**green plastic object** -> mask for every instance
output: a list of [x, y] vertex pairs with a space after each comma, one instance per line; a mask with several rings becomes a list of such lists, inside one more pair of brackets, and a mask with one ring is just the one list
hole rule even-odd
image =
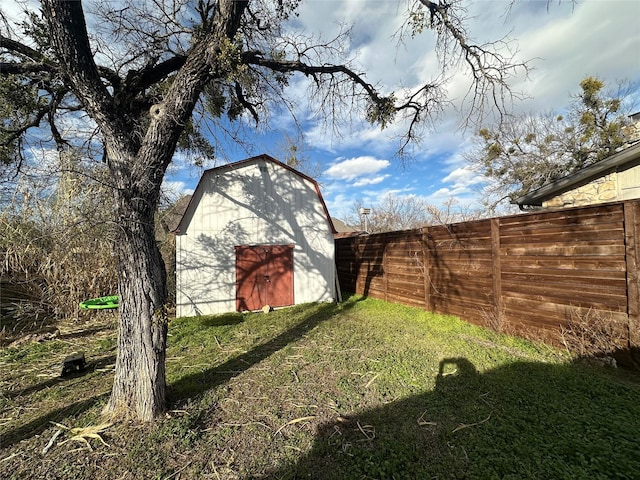
[[114, 309], [118, 308], [119, 304], [119, 298], [116, 294], [112, 296], [108, 296], [91, 299], [85, 301], [79, 304], [80, 309]]

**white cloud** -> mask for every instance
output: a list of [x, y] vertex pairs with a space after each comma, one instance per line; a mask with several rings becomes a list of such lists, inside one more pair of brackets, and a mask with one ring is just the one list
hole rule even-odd
[[2, 9], [3, 14], [9, 21], [17, 23], [24, 20], [27, 12], [40, 11], [40, 4], [35, 0], [27, 0], [22, 2], [12, 1], [14, 2], [3, 2]]
[[[512, 50], [516, 62], [531, 60], [534, 68], [526, 79], [522, 74], [510, 81], [513, 89], [537, 97], [531, 101], [513, 106], [518, 109], [543, 111], [552, 108], [562, 108], [568, 101], [568, 93], [577, 91], [579, 80], [591, 73], [612, 81], [618, 78], [637, 78], [638, 52], [640, 48], [640, 36], [634, 34], [640, 7], [636, 1], [613, 0], [609, 2], [592, 1], [575, 4], [571, 2], [549, 5], [544, 2], [519, 2], [511, 6], [506, 2], [478, 2], [470, 5], [466, 24], [471, 38], [478, 43], [495, 41], [508, 35], [513, 39]], [[405, 3], [399, 2], [366, 2], [318, 0], [302, 3], [296, 25], [311, 35], [320, 33], [325, 40], [332, 39], [343, 26], [353, 26], [351, 38], [342, 51], [345, 58], [353, 58], [358, 71], [366, 72], [366, 80], [379, 86], [387, 93], [405, 87], [412, 90], [439, 77], [442, 68], [436, 57], [433, 31], [427, 30], [401, 44], [395, 35], [406, 17]], [[306, 141], [310, 147], [333, 152], [355, 149], [380, 157], [392, 155], [398, 146], [398, 136], [406, 131], [407, 125], [399, 122], [382, 131], [377, 127], [361, 121], [355, 109], [349, 109], [355, 122], [327, 128], [317, 119], [309, 124], [310, 117], [303, 114]], [[462, 71], [455, 74], [452, 68], [448, 96], [456, 106], [468, 92], [469, 76]], [[440, 132], [454, 132], [461, 119], [459, 112], [449, 108], [436, 126]], [[308, 97], [304, 79], [300, 77], [300, 83], [287, 91], [300, 99], [301, 109]], [[432, 132], [425, 132], [423, 145], [427, 151], [417, 153], [422, 158], [434, 149]], [[616, 55], [611, 54], [612, 49], [601, 46], [615, 44]], [[443, 150], [455, 149], [455, 143], [449, 143]], [[624, 32], [613, 40], [615, 31]], [[343, 108], [337, 112], [348, 117]]]
[[407, 194], [412, 189], [408, 188], [404, 188], [396, 189], [386, 188], [382, 190], [366, 190], [363, 192], [369, 200], [371, 204], [375, 204], [382, 200], [385, 196], [403, 196]]
[[382, 175], [372, 178], [364, 178], [357, 181], [351, 186], [355, 187], [359, 187], [378, 184], [382, 182], [387, 178], [390, 176], [388, 175]]
[[193, 193], [193, 188], [188, 187], [184, 181], [174, 180], [165, 180], [162, 185], [162, 189], [165, 195], [166, 195], [170, 198], [178, 198], [184, 195], [189, 195]]
[[325, 201], [328, 210], [331, 216], [342, 219], [346, 218], [355, 204], [359, 197], [355, 191], [346, 191], [342, 188], [342, 193], [338, 193], [334, 195], [324, 196]]
[[[611, 85], [617, 79], [640, 80], [640, 35], [636, 34], [640, 3], [636, 0], [594, 0], [583, 2], [532, 2], [482, 1], [469, 3], [467, 29], [475, 43], [495, 41], [508, 34], [515, 39], [516, 61], [532, 60], [533, 69], [525, 79], [523, 74], [510, 80], [511, 88], [531, 94], [534, 99], [514, 106], [517, 110], [543, 112], [549, 109], [562, 109], [569, 101], [569, 94], [577, 92], [579, 81], [587, 75], [597, 75]], [[382, 130], [362, 120], [357, 108], [339, 106], [334, 113], [347, 119], [352, 115], [353, 123], [332, 125], [333, 116], [329, 114], [326, 122], [316, 116], [309, 103], [308, 78], [298, 75], [291, 79], [286, 95], [294, 105], [293, 112], [274, 110], [268, 130], [290, 132], [296, 128], [291, 112], [305, 131], [305, 142], [311, 150], [310, 156], [326, 157], [326, 152], [335, 152], [332, 158], [343, 156], [324, 167], [328, 180], [322, 191], [331, 211], [343, 209], [359, 199], [373, 204], [393, 187], [396, 192], [405, 192], [412, 184], [418, 193], [435, 204], [454, 196], [466, 199], [479, 197], [484, 178], [470, 168], [462, 155], [472, 131], [462, 133], [456, 130], [460, 119], [459, 112], [448, 109], [433, 131], [426, 131], [413, 164], [408, 164], [406, 174], [390, 176], [392, 156], [398, 145], [398, 136], [406, 132], [407, 124], [399, 122]], [[400, 45], [394, 35], [405, 19], [407, 2], [336, 0], [314, 0], [300, 3], [300, 16], [292, 20], [292, 29], [310, 36], [322, 35], [322, 41], [329, 41], [342, 29], [353, 26], [351, 38], [345, 42], [342, 57], [353, 60], [354, 70], [366, 73], [366, 81], [381, 88], [385, 94], [403, 87], [412, 90], [439, 77], [441, 70], [435, 51], [433, 31], [428, 30]], [[183, 189], [198, 179], [202, 170], [192, 166], [193, 161], [178, 153], [169, 172], [173, 189]], [[468, 90], [469, 76], [452, 71], [453, 78], [449, 84], [449, 98], [457, 105]], [[5, 2], [13, 15], [20, 15], [15, 2]], [[70, 129], [80, 127], [71, 116], [67, 125]], [[38, 8], [35, 0], [28, 0], [29, 4]]]
[[456, 188], [466, 187], [486, 182], [483, 176], [478, 174], [479, 173], [469, 166], [461, 167], [455, 169], [442, 179], [442, 183], [453, 183]]
[[448, 183], [450, 182], [456, 185], [468, 185], [478, 183], [478, 174], [470, 169], [469, 167], [463, 167], [461, 168], [457, 168], [448, 175], [442, 179], [442, 183]]
[[351, 181], [357, 178], [376, 174], [382, 170], [386, 169], [390, 164], [389, 160], [378, 159], [371, 156], [362, 156], [343, 160], [339, 160], [329, 167], [324, 173], [331, 178]]
[[519, 108], [533, 109], [540, 112], [550, 109], [560, 110], [569, 102], [569, 94], [577, 92], [579, 83], [586, 75], [596, 75], [612, 85], [615, 80], [627, 78], [631, 80], [639, 80], [640, 50], [640, 37], [637, 33], [637, 20], [640, 15], [640, 2], [624, 0], [611, 0], [606, 2], [594, 1], [550, 5], [548, 13], [535, 14], [536, 21], [532, 22], [532, 15], [524, 8], [513, 16], [512, 24], [520, 46], [520, 58], [533, 59], [533, 68], [527, 80], [521, 79], [519, 83], [513, 82], [514, 88], [521, 90], [526, 89], [534, 98]]
[[478, 202], [478, 197], [472, 192], [464, 188], [442, 188], [430, 194], [426, 198], [427, 202], [434, 205], [439, 206], [443, 205], [450, 200], [455, 198], [461, 205], [467, 206], [477, 206]]
[[30, 174], [39, 175], [46, 177], [51, 176], [57, 176], [60, 171], [60, 153], [55, 148], [42, 146], [43, 147], [28, 147], [27, 149], [26, 156], [29, 160], [28, 170]]

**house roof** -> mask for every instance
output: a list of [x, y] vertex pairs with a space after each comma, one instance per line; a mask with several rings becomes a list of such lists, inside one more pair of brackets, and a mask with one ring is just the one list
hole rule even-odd
[[173, 231], [174, 233], [179, 234], [183, 229], [183, 222], [191, 215], [189, 215], [196, 207], [194, 199], [200, 196], [196, 195], [204, 186], [204, 179], [211, 174], [218, 172], [236, 169], [262, 161], [270, 162], [295, 174], [311, 183], [315, 189], [322, 206], [326, 218], [333, 234], [335, 234], [336, 230], [330, 216], [324, 200], [320, 191], [319, 184], [312, 178], [304, 174], [266, 154], [262, 154], [247, 159], [219, 166], [214, 168], [208, 169], [204, 171], [186, 209], [177, 225]]
[[614, 171], [620, 170], [621, 167], [628, 168], [640, 164], [640, 141], [633, 145], [602, 160], [557, 180], [512, 201], [513, 204], [517, 204], [522, 209], [529, 207], [541, 207], [543, 202], [561, 194], [579, 187]]
[[336, 230], [337, 233], [352, 232], [356, 232], [359, 230], [358, 229], [349, 225], [343, 221], [337, 218], [332, 217], [332, 221]]
[[162, 226], [165, 232], [174, 232], [177, 228], [183, 216], [191, 201], [192, 195], [184, 195], [177, 200], [163, 215], [161, 221]]
[[341, 220], [336, 218], [332, 218], [333, 223], [336, 230], [334, 234], [334, 238], [338, 239], [359, 236], [367, 233], [347, 224]]

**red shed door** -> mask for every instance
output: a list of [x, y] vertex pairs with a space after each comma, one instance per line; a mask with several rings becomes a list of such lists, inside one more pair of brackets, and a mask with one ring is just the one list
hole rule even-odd
[[293, 305], [293, 245], [263, 245], [259, 246], [236, 246], [236, 311], [258, 310], [267, 305], [274, 307]]

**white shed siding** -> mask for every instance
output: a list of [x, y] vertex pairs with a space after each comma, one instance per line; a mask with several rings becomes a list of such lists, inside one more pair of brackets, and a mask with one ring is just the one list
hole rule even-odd
[[314, 183], [272, 161], [258, 160], [235, 166], [230, 166], [205, 172], [181, 224], [183, 230], [179, 232], [176, 243], [177, 297], [177, 316], [221, 313], [235, 311], [235, 246], [244, 245], [279, 244], [294, 245], [294, 304], [321, 301], [332, 301], [335, 297], [335, 270], [333, 233], [325, 210]]

